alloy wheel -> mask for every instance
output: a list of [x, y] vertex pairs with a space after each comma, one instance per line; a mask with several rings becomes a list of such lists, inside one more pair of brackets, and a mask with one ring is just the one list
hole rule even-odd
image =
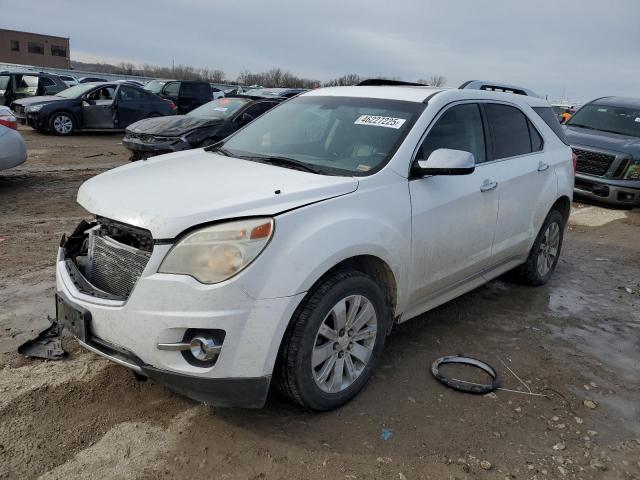
[[368, 364], [372, 356], [377, 336], [377, 315], [372, 303], [365, 297], [361, 295], [351, 295], [339, 301], [325, 317], [317, 332], [313, 349], [311, 363], [313, 377], [317, 386], [325, 393], [338, 393], [350, 387], [362, 373]]
[[60, 134], [65, 135], [70, 133], [73, 127], [73, 123], [71, 118], [65, 115], [59, 115], [55, 117], [53, 122], [53, 126], [56, 132]]
[[537, 261], [537, 267], [539, 274], [543, 277], [547, 275], [552, 268], [558, 254], [560, 239], [560, 226], [555, 222], [551, 222], [548, 226], [542, 238]]

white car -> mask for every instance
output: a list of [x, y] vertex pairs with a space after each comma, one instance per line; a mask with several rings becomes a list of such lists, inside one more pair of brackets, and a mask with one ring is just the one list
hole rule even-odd
[[59, 78], [68, 86], [66, 87], [71, 87], [77, 85], [78, 85], [78, 80], [74, 77], [67, 75], [59, 75]]
[[538, 97], [478, 89], [447, 89], [373, 83], [362, 86], [317, 89], [284, 102], [215, 146], [159, 156], [106, 172], [82, 184], [77, 201], [96, 218], [83, 223], [62, 243], [57, 260], [57, 317], [85, 347], [198, 401], [221, 406], [262, 407], [272, 380], [290, 399], [313, 410], [328, 410], [344, 404], [363, 388], [380, 360], [386, 338], [395, 323], [403, 322], [469, 291], [514, 268], [532, 286], [546, 283], [557, 265], [573, 192], [572, 151], [556, 133], [560, 128], [549, 104]]
[[[3, 170], [15, 167], [25, 162], [27, 158], [27, 152], [26, 145], [22, 137], [18, 131], [0, 124], [0, 170]], [[6, 107], [0, 107], [0, 116], [2, 113], [2, 109]]]

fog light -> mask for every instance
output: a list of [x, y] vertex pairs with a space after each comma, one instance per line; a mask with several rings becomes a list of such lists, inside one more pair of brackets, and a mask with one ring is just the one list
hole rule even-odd
[[220, 352], [221, 348], [221, 344], [217, 343], [215, 339], [211, 337], [203, 335], [199, 335], [192, 338], [190, 342], [190, 351], [195, 359], [205, 362], [214, 359]]

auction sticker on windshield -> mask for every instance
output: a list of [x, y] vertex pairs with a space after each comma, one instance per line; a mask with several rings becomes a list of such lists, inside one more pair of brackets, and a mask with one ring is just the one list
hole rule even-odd
[[362, 115], [357, 118], [354, 124], [359, 125], [366, 125], [379, 126], [389, 128], [399, 129], [406, 121], [406, 119], [390, 117], [382, 116], [366, 115]]

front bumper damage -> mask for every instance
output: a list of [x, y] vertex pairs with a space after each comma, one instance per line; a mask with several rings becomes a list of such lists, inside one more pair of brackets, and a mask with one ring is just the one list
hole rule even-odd
[[126, 148], [132, 152], [137, 159], [142, 159], [167, 153], [175, 152], [192, 149], [192, 145], [183, 137], [157, 137], [150, 135], [133, 134], [127, 133], [123, 139], [122, 143]]
[[[113, 292], [94, 292], [80, 261], [74, 275], [68, 264], [74, 261], [74, 249], [78, 249], [86, 228], [95, 229], [94, 224], [85, 223], [60, 246], [57, 261], [57, 294], [73, 311], [84, 312], [83, 328], [67, 328], [84, 347], [192, 399], [212, 405], [260, 408], [265, 402], [278, 349], [286, 324], [283, 320], [290, 318], [304, 294], [268, 299], [253, 299], [240, 288], [234, 278], [218, 284], [204, 285], [189, 276], [157, 273], [158, 267], [172, 245], [158, 244], [153, 246], [148, 262], [126, 298], [114, 297]], [[224, 331], [220, 352], [214, 363], [204, 366], [188, 360], [185, 352], [161, 349], [159, 345], [184, 342], [190, 331]]]

